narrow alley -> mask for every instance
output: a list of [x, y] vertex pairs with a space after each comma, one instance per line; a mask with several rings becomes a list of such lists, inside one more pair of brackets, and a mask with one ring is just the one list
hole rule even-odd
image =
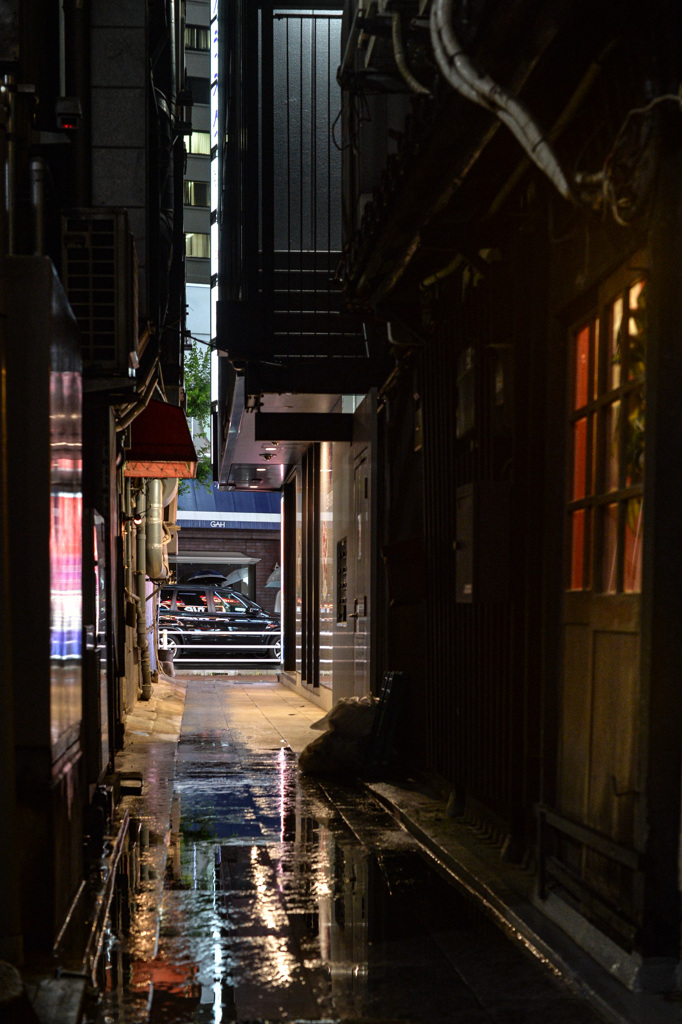
[[511, 1022], [592, 1023], [601, 1018], [544, 965], [507, 938], [482, 912], [435, 871], [418, 842], [365, 791], [340, 783], [314, 780], [299, 773], [296, 756], [316, 733], [310, 727], [321, 711], [270, 677], [190, 676], [160, 683], [149, 706], [138, 705], [120, 767], [125, 779], [142, 770], [148, 780], [140, 794], [123, 797], [120, 813], [129, 815], [126, 842], [120, 857], [110, 919], [97, 970], [98, 990], [86, 1013], [87, 1024], [246, 1021], [408, 1021], [435, 1024]]
[[[118, 1024], [188, 1021], [556, 1024], [682, 1024], [682, 688], [680, 684], [682, 449], [682, 6], [681, 0], [289, 0], [0, 0], [0, 1024]], [[349, 700], [379, 708], [351, 771], [334, 772], [348, 745], [320, 732], [320, 719]], [[319, 736], [313, 765], [300, 755]]]

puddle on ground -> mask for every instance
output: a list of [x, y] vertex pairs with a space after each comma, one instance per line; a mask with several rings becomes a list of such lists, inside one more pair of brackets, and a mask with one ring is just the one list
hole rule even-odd
[[[414, 842], [377, 806], [358, 795], [353, 833], [330, 797], [315, 781], [299, 776], [295, 756], [287, 749], [256, 753], [221, 746], [209, 737], [183, 738], [179, 747], [170, 840], [165, 859], [160, 837], [149, 832], [143, 821], [131, 821], [128, 845], [120, 863], [111, 919], [100, 961], [99, 990], [86, 1011], [85, 1024], [208, 1022], [390, 1021], [448, 1024], [590, 1022], [596, 1020], [584, 1004], [578, 1003], [538, 965], [505, 938], [426, 863]], [[361, 843], [363, 819], [371, 840]]]

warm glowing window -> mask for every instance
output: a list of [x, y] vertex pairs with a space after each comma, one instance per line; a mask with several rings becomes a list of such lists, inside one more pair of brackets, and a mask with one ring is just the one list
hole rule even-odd
[[570, 421], [571, 469], [568, 500], [568, 526], [569, 546], [568, 589], [611, 593], [634, 592], [641, 590], [641, 569], [645, 418], [645, 378], [647, 334], [645, 281], [639, 280], [608, 292], [598, 313], [579, 324], [571, 335], [571, 402]]
[[210, 28], [208, 27], [193, 25], [186, 25], [185, 30], [185, 48], [189, 50], [195, 50], [208, 52], [210, 49]]
[[205, 131], [192, 131], [190, 135], [186, 137], [187, 152], [191, 155], [195, 155], [210, 156], [211, 150], [210, 133]]
[[194, 233], [185, 233], [185, 251], [187, 257], [198, 258], [210, 258], [210, 235], [207, 233]]
[[197, 181], [187, 179], [184, 183], [184, 204], [188, 206], [203, 207], [210, 207], [210, 186], [208, 182]]

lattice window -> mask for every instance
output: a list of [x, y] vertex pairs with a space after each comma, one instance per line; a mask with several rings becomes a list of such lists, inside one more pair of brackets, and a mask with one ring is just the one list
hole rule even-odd
[[645, 379], [647, 334], [646, 311], [646, 283], [640, 276], [622, 288], [613, 286], [599, 310], [576, 326], [571, 338], [571, 410], [570, 415], [571, 463], [568, 502], [570, 548], [567, 589], [612, 593], [641, 591], [641, 568], [645, 429]]

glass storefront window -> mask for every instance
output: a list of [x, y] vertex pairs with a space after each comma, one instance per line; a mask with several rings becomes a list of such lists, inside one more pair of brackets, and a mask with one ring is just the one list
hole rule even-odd
[[51, 501], [50, 528], [50, 712], [51, 739], [55, 752], [62, 746], [73, 741], [73, 732], [78, 726], [82, 714], [81, 675], [82, 641], [82, 422], [81, 414], [82, 384], [80, 372], [68, 371], [50, 373], [50, 479]]
[[295, 623], [296, 668], [299, 673], [303, 673], [303, 539], [303, 479], [300, 469], [296, 474], [296, 510], [295, 514], [296, 518], [295, 534], [296, 538]]

